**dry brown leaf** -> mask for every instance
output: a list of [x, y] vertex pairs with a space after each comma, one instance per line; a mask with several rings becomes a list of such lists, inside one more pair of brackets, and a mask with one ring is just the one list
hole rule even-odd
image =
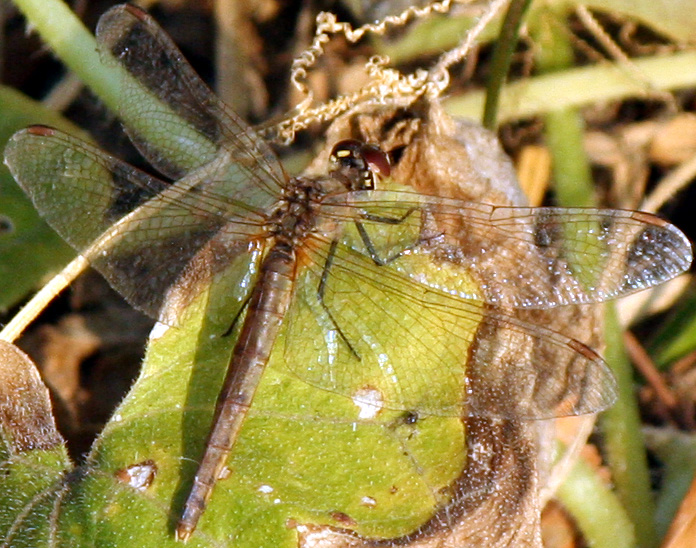
[[9, 446], [14, 453], [20, 453], [37, 449], [49, 449], [64, 443], [56, 428], [52, 413], [52, 409], [48, 390], [42, 380], [36, 367], [27, 355], [10, 343], [0, 340], [0, 426]]

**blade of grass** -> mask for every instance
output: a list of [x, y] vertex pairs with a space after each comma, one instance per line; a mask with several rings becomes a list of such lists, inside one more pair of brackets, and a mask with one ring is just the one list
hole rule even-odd
[[486, 91], [486, 98], [482, 123], [484, 127], [490, 130], [495, 130], [499, 98], [501, 90], [506, 80], [514, 50], [517, 44], [519, 31], [523, 18], [531, 3], [531, 0], [511, 0], [503, 20], [501, 31], [496, 44], [491, 65], [489, 78]]
[[648, 346], [650, 354], [654, 356], [656, 364], [663, 370], [677, 360], [685, 356], [696, 349], [696, 293], [690, 291], [684, 297], [673, 312], [651, 339]]
[[[380, 54], [387, 55], [397, 64], [410, 63], [416, 58], [439, 53], [455, 47], [459, 42], [463, 34], [475, 24], [475, 17], [465, 12], [463, 14], [453, 13], [420, 20], [410, 27], [397, 39], [376, 38], [374, 42]], [[584, 0], [583, 6], [626, 19], [634, 19], [661, 34], [669, 40], [679, 43], [693, 41], [696, 18], [696, 10], [693, 10], [693, 0], [671, 0], [667, 2], [655, 2], [651, 0]], [[532, 17], [535, 10], [550, 7], [556, 9], [574, 9], [578, 2], [572, 3], [567, 0], [547, 0], [543, 2], [533, 2], [529, 13]], [[498, 35], [499, 19], [483, 31], [479, 38], [484, 43], [491, 41]]]
[[[540, 75], [507, 85], [501, 93], [498, 115], [499, 123], [535, 116], [568, 107], [582, 107], [601, 101], [617, 100], [644, 95], [647, 86], [637, 80], [617, 63], [604, 63], [600, 65], [567, 69], [563, 71]], [[645, 76], [653, 90], [673, 90], [696, 86], [696, 51], [686, 51], [667, 55], [657, 55], [634, 60], [635, 69]], [[485, 94], [484, 90], [476, 90], [460, 96], [447, 99], [443, 104], [450, 115], [479, 120], [482, 116]]]

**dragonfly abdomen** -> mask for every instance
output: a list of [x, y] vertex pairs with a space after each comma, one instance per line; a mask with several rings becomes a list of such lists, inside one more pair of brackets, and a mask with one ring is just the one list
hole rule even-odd
[[206, 506], [217, 478], [222, 477], [229, 454], [237, 439], [261, 379], [290, 301], [294, 282], [296, 263], [296, 253], [287, 243], [280, 241], [274, 244], [261, 264], [259, 278], [253, 288], [246, 315], [233, 350], [227, 374], [217, 402], [211, 431], [207, 440], [203, 456], [176, 530], [178, 539], [187, 540], [192, 534]]
[[255, 360], [265, 365], [270, 354], [272, 344], [276, 337], [289, 303], [294, 282], [296, 261], [295, 251], [281, 243], [277, 243], [271, 249], [261, 264], [259, 278], [253, 288], [248, 310], [230, 361], [232, 366], [243, 360]]

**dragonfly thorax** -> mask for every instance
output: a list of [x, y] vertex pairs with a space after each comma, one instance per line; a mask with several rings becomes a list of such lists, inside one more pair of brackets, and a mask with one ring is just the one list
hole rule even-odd
[[316, 226], [316, 211], [323, 197], [332, 194], [374, 189], [378, 180], [389, 175], [390, 167], [388, 156], [376, 146], [350, 139], [340, 141], [334, 145], [330, 157], [329, 176], [319, 178], [297, 177], [290, 179], [278, 204], [269, 217], [269, 232], [277, 242], [286, 244], [291, 247], [297, 246]]
[[315, 225], [316, 211], [319, 206], [320, 199], [327, 193], [326, 184], [331, 179], [316, 179], [300, 177], [291, 178], [281, 199], [269, 217], [269, 233], [276, 241], [292, 247], [299, 245]]

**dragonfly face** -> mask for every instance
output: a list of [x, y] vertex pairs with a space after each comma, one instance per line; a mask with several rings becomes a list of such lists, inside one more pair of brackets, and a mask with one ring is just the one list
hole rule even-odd
[[388, 156], [375, 145], [370, 145], [354, 139], [346, 139], [335, 144], [330, 155], [330, 166], [329, 170], [332, 176], [345, 181], [346, 188], [353, 190], [372, 190], [376, 188], [378, 179], [384, 179], [390, 175], [390, 165]]
[[[57, 130], [37, 126], [15, 134], [5, 152], [5, 162], [44, 217], [66, 240], [79, 250], [132, 305], [169, 324], [174, 324], [196, 294], [252, 248], [261, 250], [257, 271], [244, 298], [246, 310], [216, 409], [208, 444], [176, 532], [181, 540], [191, 536], [236, 440], [278, 334], [284, 328], [286, 340], [312, 332], [318, 342], [310, 348], [289, 347], [284, 359], [287, 371], [311, 385], [356, 400], [357, 394], [368, 393], [370, 406], [406, 412], [409, 417], [459, 416], [535, 419], [602, 411], [615, 400], [614, 381], [601, 358], [584, 344], [542, 326], [530, 324], [508, 313], [512, 309], [543, 309], [566, 305], [600, 302], [661, 283], [687, 269], [691, 261], [691, 245], [676, 228], [649, 214], [618, 210], [503, 207], [422, 194], [383, 179], [390, 173], [387, 158], [377, 147], [347, 140], [335, 145], [328, 176], [319, 178], [288, 178], [267, 143], [207, 89], [161, 29], [139, 8], [119, 5], [101, 18], [97, 36], [103, 55], [124, 70], [123, 117], [130, 137], [153, 166], [176, 181], [170, 185]], [[511, 270], [499, 270], [501, 256], [491, 262], [490, 242], [495, 242]], [[518, 347], [534, 348], [522, 356]], [[296, 306], [303, 298], [311, 307]]]

